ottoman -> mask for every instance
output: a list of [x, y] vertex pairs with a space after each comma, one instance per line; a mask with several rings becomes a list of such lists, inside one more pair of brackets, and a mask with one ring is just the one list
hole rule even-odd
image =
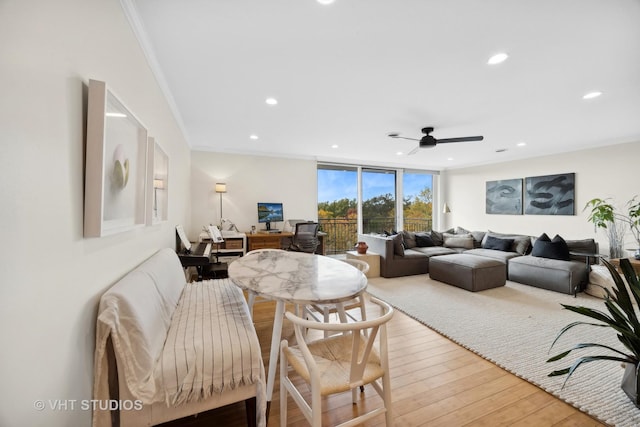
[[453, 254], [433, 257], [429, 261], [429, 275], [433, 279], [474, 292], [506, 285], [506, 270], [504, 262], [494, 259], [465, 254]]

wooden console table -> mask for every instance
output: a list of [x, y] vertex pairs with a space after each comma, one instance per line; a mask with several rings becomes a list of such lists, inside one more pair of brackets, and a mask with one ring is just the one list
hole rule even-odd
[[[640, 260], [637, 260], [633, 258], [628, 258], [632, 266], [636, 273], [636, 274], [640, 274]], [[613, 266], [614, 265], [619, 271], [620, 259], [611, 259], [610, 262]]]
[[[280, 249], [287, 248], [291, 243], [294, 233], [290, 232], [272, 233], [266, 233], [260, 232], [253, 234], [246, 232], [247, 246], [247, 251], [250, 251], [258, 249]], [[325, 254], [324, 233], [319, 233], [318, 236], [320, 243], [315, 253], [323, 255]]]

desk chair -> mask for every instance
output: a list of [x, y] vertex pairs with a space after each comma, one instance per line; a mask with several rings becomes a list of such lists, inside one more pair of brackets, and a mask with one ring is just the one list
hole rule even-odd
[[[380, 306], [380, 316], [375, 319], [352, 323], [322, 323], [303, 319], [288, 311], [285, 315], [293, 324], [298, 345], [290, 348], [286, 339], [281, 342], [280, 389], [280, 426], [285, 427], [287, 423], [287, 392], [291, 395], [305, 417], [313, 427], [322, 427], [322, 397], [351, 390], [353, 403], [357, 403], [356, 388], [370, 383], [382, 398], [383, 406], [360, 415], [336, 427], [358, 425], [385, 412], [387, 427], [393, 426], [392, 408], [388, 357], [386, 323], [393, 317], [393, 308], [384, 302], [372, 297], [371, 302]], [[293, 373], [297, 374], [311, 387], [310, 405], [290, 378]], [[310, 335], [315, 331], [324, 331], [339, 332], [340, 334], [308, 342]], [[380, 336], [376, 343], [378, 331]], [[363, 404], [361, 410], [367, 407]]]
[[287, 250], [310, 253], [314, 253], [320, 242], [317, 236], [318, 232], [319, 224], [312, 222], [306, 222], [302, 223], [296, 223], [295, 233], [292, 239], [292, 243]]

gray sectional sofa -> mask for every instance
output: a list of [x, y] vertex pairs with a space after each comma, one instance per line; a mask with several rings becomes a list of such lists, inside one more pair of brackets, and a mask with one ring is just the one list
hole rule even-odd
[[[505, 272], [508, 280], [567, 294], [573, 294], [587, 283], [588, 275], [588, 267], [585, 257], [580, 255], [572, 255], [570, 260], [562, 260], [533, 256], [531, 252], [537, 238], [525, 235], [497, 233], [491, 231], [483, 232], [471, 232], [460, 227], [442, 232], [407, 233], [401, 232], [392, 236], [365, 234], [359, 234], [358, 239], [367, 243], [370, 251], [380, 255], [380, 275], [387, 278], [429, 273], [429, 261], [432, 257], [449, 254], [462, 253], [501, 261], [505, 266]], [[598, 253], [598, 245], [592, 238], [582, 240], [566, 240], [567, 245], [572, 253]], [[598, 263], [597, 258], [591, 258], [589, 263]], [[494, 248], [501, 245], [505, 246], [498, 249]]]

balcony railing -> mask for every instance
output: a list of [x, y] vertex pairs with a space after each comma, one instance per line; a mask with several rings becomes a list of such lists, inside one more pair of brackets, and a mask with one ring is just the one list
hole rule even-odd
[[[324, 237], [325, 247], [326, 255], [341, 254], [353, 249], [357, 241], [357, 219], [319, 219], [320, 230], [328, 234]], [[391, 231], [395, 229], [395, 219], [389, 218], [363, 218], [363, 231], [365, 234], [372, 233], [381, 233], [384, 231]], [[405, 219], [403, 230], [415, 232], [431, 230], [432, 224], [432, 219]]]

